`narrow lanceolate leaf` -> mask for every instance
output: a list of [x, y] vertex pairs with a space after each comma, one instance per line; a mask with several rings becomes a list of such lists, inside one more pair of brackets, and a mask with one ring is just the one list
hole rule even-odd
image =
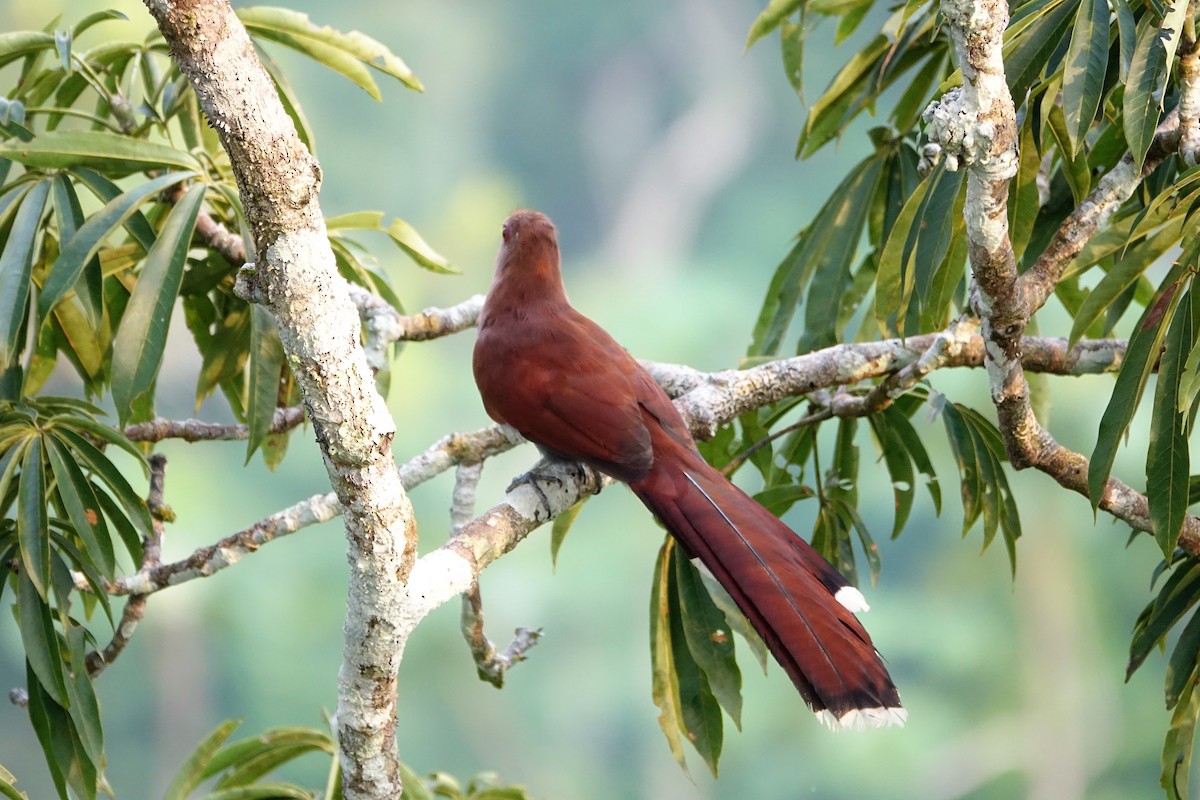
[[69, 703], [63, 671], [64, 667], [59, 639], [55, 629], [50, 608], [42, 599], [26, 573], [22, 572], [18, 579], [17, 604], [21, 639], [28, 665], [44, 690], [59, 706], [66, 707]]
[[85, 266], [98, 250], [103, 242], [117, 228], [133, 216], [142, 203], [163, 190], [193, 175], [189, 172], [178, 172], [161, 176], [138, 186], [109, 200], [103, 208], [91, 216], [64, 245], [44, 285], [39, 301], [39, 312], [43, 317], [68, 292], [74, 287]]
[[181, 284], [186, 256], [196, 219], [205, 194], [204, 185], [196, 185], [189, 189], [172, 210], [164, 224], [155, 245], [147, 255], [136, 285], [124, 313], [113, 346], [112, 391], [122, 423], [130, 413], [134, 403], [150, 390], [157, 375], [164, 349], [171, 313]]
[[770, 286], [753, 333], [750, 354], [776, 354], [813, 275], [821, 272], [823, 285], [839, 287], [837, 291], [818, 301], [827, 314], [815, 313], [806, 332], [806, 338], [830, 339], [839, 304], [828, 300], [829, 296], [840, 296], [850, 264], [856, 252], [870, 205], [869, 200], [880, 175], [881, 159], [872, 155], [858, 164], [842, 182], [811, 224], [800, 236], [798, 243], [779, 266]]
[[1167, 84], [1189, 3], [1188, 0], [1173, 0], [1165, 14], [1160, 27], [1154, 24], [1153, 14], [1145, 14], [1138, 28], [1137, 41], [1131, 62], [1124, 95], [1123, 115], [1125, 136], [1136, 165], [1140, 168], [1154, 136], [1162, 109]]
[[1165, 678], [1165, 692], [1166, 708], [1172, 708], [1177, 704], [1188, 686], [1194, 683], [1197, 667], [1197, 658], [1200, 653], [1200, 615], [1194, 614], [1182, 631], [1169, 658]]
[[1162, 282], [1162, 287], [1155, 303], [1148, 307], [1132, 336], [1108, 404], [1100, 422], [1096, 445], [1091, 456], [1088, 476], [1089, 496], [1094, 510], [1098, 508], [1114, 462], [1117, 449], [1132, 418], [1150, 375], [1158, 358], [1167, 326], [1160, 322], [1163, 315], [1172, 316], [1179, 297], [1178, 284], [1186, 270], [1186, 265], [1176, 264]]
[[399, 80], [411, 89], [423, 91], [421, 83], [403, 61], [380, 42], [358, 31], [342, 32], [329, 27], [318, 27], [311, 22], [306, 14], [275, 7], [260, 6], [238, 9], [236, 13], [251, 34], [277, 42], [310, 56], [320, 63], [344, 75], [366, 90], [376, 99], [380, 99], [379, 91], [369, 76], [365, 78], [350, 65], [363, 64]]
[[48, 602], [50, 583], [51, 555], [46, 507], [46, 488], [40, 436], [30, 439], [24, 454], [18, 486], [17, 519], [17, 531], [23, 569], [44, 602]]
[[916, 223], [918, 210], [922, 207], [931, 185], [930, 180], [921, 182], [905, 203], [882, 250], [876, 276], [875, 299], [875, 318], [882, 332], [891, 335], [904, 334], [904, 324], [914, 282], [912, 258], [913, 249], [909, 233], [919, 227]]
[[747, 49], [758, 40], [778, 27], [787, 17], [798, 9], [803, 4], [803, 0], [770, 0], [767, 6], [755, 20], [749, 32], [746, 44]]
[[1160, 785], [1165, 789], [1167, 800], [1187, 800], [1190, 777], [1190, 769], [1197, 718], [1200, 713], [1200, 696], [1195, 691], [1195, 681], [1188, 682], [1178, 699], [1164, 743], [1161, 759]]
[[0, 34], [0, 67], [18, 59], [35, 54], [41, 51], [50, 49], [55, 46], [54, 36], [50, 33], [39, 31], [14, 31]]
[[1146, 466], [1147, 496], [1151, 524], [1156, 540], [1168, 559], [1173, 554], [1188, 504], [1189, 467], [1188, 412], [1179, 410], [1178, 399], [1186, 358], [1196, 339], [1200, 300], [1193, 287], [1181, 302], [1181, 308], [1172, 320], [1165, 341], [1165, 351], [1161, 359], [1153, 407]]
[[10, 232], [0, 255], [0, 371], [15, 362], [19, 354], [20, 336], [30, 293], [33, 248], [50, 185], [50, 181], [39, 181], [28, 191], [15, 215]]
[[714, 696], [740, 730], [741, 694], [741, 675], [736, 661], [733, 638], [724, 614], [715, 604], [706, 589], [696, 567], [676, 550], [675, 557], [675, 576], [684, 632], [688, 649], [705, 676]]
[[674, 758], [686, 772], [687, 767], [682, 746], [679, 687], [673, 662], [671, 643], [670, 599], [671, 555], [674, 548], [674, 539], [667, 538], [659, 552], [655, 567], [650, 606], [650, 626], [652, 673], [652, 698], [659, 711], [658, 722]]
[[554, 520], [551, 535], [551, 551], [552, 567], [556, 566], [557, 556], [562, 544], [582, 509], [589, 496], [584, 496], [581, 500], [558, 515]]
[[248, 438], [246, 458], [247, 463], [257, 448], [269, 434], [278, 402], [281, 370], [284, 362], [283, 350], [274, 318], [270, 311], [258, 303], [252, 306], [251, 331], [251, 342], [247, 406]]
[[240, 724], [240, 720], [228, 720], [220, 725], [205, 738], [189, 756], [176, 774], [170, 785], [164, 794], [164, 800], [184, 800], [203, 779], [205, 768], [224, 742]]
[[[81, 204], [72, 181], [68, 174], [60, 173], [53, 180], [53, 201], [59, 229], [60, 252], [63, 245], [71, 240], [75, 233], [85, 222]], [[102, 287], [103, 276], [99, 259], [93, 256], [87, 262], [82, 279], [75, 282], [75, 290], [88, 317], [89, 323], [94, 327], [99, 319], [103, 308]]]
[[66, 509], [76, 534], [82, 541], [89, 558], [105, 577], [111, 580], [114, 576], [115, 557], [111, 539], [104, 522], [99, 503], [91, 486], [66, 446], [51, 435], [45, 438], [51, 469], [55, 479], [58, 495]]
[[824, 207], [807, 232], [802, 258], [812, 275], [807, 296], [816, 300], [805, 305], [805, 328], [797, 348], [797, 352], [807, 352], [829, 346], [839, 340], [837, 325], [839, 304], [829, 299], [842, 297], [850, 281], [850, 269], [855, 257], [884, 161], [876, 156], [865, 161], [842, 185], [831, 201]]
[[190, 154], [167, 145], [101, 131], [67, 130], [55, 130], [42, 133], [27, 142], [11, 140], [0, 143], [0, 156], [33, 168], [50, 169], [93, 168], [109, 176], [116, 177], [157, 169], [172, 168], [198, 171], [202, 165]]
[[1127, 665], [1126, 680], [1139, 668], [1146, 658], [1175, 624], [1200, 601], [1200, 563], [1193, 556], [1177, 561], [1155, 599], [1148, 604], [1136, 621], [1130, 645], [1130, 657]]
[[67, 707], [86, 757], [95, 765], [102, 765], [104, 758], [104, 744], [99, 705], [86, 665], [86, 631], [78, 625], [71, 625], [65, 630], [70, 656], [70, 670], [65, 674], [66, 689], [70, 703]]
[[[718, 762], [723, 743], [723, 725], [719, 706], [706, 676], [689, 649], [684, 626], [682, 609], [672, 602], [669, 616], [670, 642], [675, 679], [678, 687], [680, 722], [687, 738], [708, 766], [714, 777], [718, 775]], [[678, 587], [671, 569], [669, 594], [678, 598]], [[675, 560], [683, 556], [676, 547], [673, 554]]]
[[1109, 10], [1107, 0], [1081, 0], [1076, 16], [1071, 40], [1064, 65], [1063, 82], [1063, 105], [1072, 151], [1077, 153], [1096, 114], [1103, 88], [1109, 50]]
[[447, 259], [431, 247], [415, 229], [402, 219], [395, 218], [386, 230], [389, 237], [420, 266], [431, 271], [444, 274], [461, 274], [461, 270], [456, 267]]

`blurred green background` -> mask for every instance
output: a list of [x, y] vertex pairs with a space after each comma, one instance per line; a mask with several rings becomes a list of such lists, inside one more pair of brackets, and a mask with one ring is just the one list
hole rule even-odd
[[[864, 619], [893, 670], [911, 717], [903, 730], [834, 735], [816, 723], [778, 667], [765, 676], [746, 658], [744, 733], [728, 728], [719, 782], [693, 756], [691, 780], [675, 765], [659, 732], [649, 690], [648, 587], [661, 532], [627, 490], [613, 487], [588, 504], [552, 569], [544, 530], [486, 572], [482, 582], [490, 636], [503, 646], [515, 625], [541, 626], [546, 638], [499, 692], [479, 681], [458, 631], [457, 603], [436, 612], [414, 633], [400, 672], [400, 756], [420, 772], [443, 768], [464, 777], [487, 768], [545, 798], [1125, 798], [1155, 795], [1163, 730], [1162, 659], [1152, 657], [1127, 686], [1122, 683], [1130, 628], [1146, 600], [1157, 548], [1146, 536], [1125, 548], [1128, 532], [1036, 474], [1012, 477], [1025, 524], [1014, 581], [1001, 546], [981, 554], [978, 531], [962, 539], [954, 469], [942, 445], [941, 421], [918, 420], [934, 447], [947, 505], [939, 520], [924, 494], [902, 538], [880, 543], [885, 567], [878, 586], [864, 588], [874, 610]], [[290, 4], [322, 24], [366, 31], [404, 57], [428, 88], [422, 96], [385, 84], [383, 105], [336, 76], [279, 51], [318, 138], [325, 214], [377, 208], [406, 218], [465, 272], [461, 277], [435, 277], [398, 258], [387, 264], [408, 310], [450, 304], [487, 289], [501, 220], [519, 205], [546, 210], [558, 223], [572, 300], [639, 356], [715, 369], [737, 364], [772, 269], [865, 145], [866, 122], [810, 163], [791, 159], [804, 110], [783, 75], [773, 37], [744, 53], [745, 34], [762, 4], [753, 0], [579, 3], [347, 0], [334, 6], [307, 0]], [[342, 526], [338, 521], [279, 541], [222, 574], [156, 595], [130, 648], [100, 681], [112, 782], [120, 799], [158, 797], [185, 755], [222, 719], [243, 716], [242, 736], [280, 725], [316, 725], [335, 705], [346, 569]], [[275, 474], [243, 461], [242, 445], [168, 443], [167, 499], [179, 518], [168, 530], [164, 557], [173, 560], [328, 486], [322, 463], [306, 429]], [[406, 348], [394, 366], [389, 403], [397, 418], [396, 456], [404, 461], [447, 433], [487, 423], [470, 378], [471, 333]], [[1054, 379], [1051, 428], [1064, 444], [1089, 453], [1111, 378]], [[132, 21], [101, 26], [92, 35], [141, 39], [151, 22], [137, 2], [6, 0], [5, 29], [41, 28], [59, 10], [68, 21], [101, 7], [120, 7]], [[0, 712], [0, 758], [34, 799], [53, 793], [24, 712], [7, 705]], [[160, 385], [160, 413], [192, 417], [197, 359], [180, 324]], [[891, 490], [869, 439], [863, 438], [864, 515], [879, 541], [891, 527]], [[447, 536], [450, 481], [445, 476], [413, 492], [425, 551]], [[815, 94], [856, 44], [833, 49], [831, 26], [810, 37], [807, 79]], [[479, 498], [487, 506], [536, 456], [528, 447], [488, 463]], [[983, 374], [935, 375], [934, 387], [989, 413]], [[15, 625], [0, 625], [0, 688], [22, 685], [24, 669]], [[812, 527], [813, 504], [799, 504], [787, 519], [802, 534]], [[313, 759], [292, 776], [316, 786], [325, 765]], [[1129, 458], [1115, 468], [1136, 485], [1142, 466]], [[207, 420], [229, 416], [216, 398], [198, 411]]]

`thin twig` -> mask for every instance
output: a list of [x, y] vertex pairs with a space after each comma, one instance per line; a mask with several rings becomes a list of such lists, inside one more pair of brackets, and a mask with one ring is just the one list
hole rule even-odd
[[[141, 570], [152, 570], [160, 564], [165, 522], [173, 519], [173, 513], [164, 501], [164, 487], [167, 459], [162, 453], [155, 453], [149, 458], [150, 472], [149, 490], [147, 500], [152, 525], [150, 534], [143, 540]], [[134, 594], [126, 601], [121, 618], [108, 645], [101, 650], [95, 650], [88, 653], [85, 662], [89, 675], [94, 678], [115, 661], [128, 644], [144, 615], [148, 598], [148, 594]]]

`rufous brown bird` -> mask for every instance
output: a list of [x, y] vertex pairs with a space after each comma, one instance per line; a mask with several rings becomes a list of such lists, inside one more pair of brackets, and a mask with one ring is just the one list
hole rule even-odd
[[495, 275], [479, 318], [472, 368], [486, 411], [495, 421], [513, 426], [550, 458], [577, 460], [626, 483], [665, 526], [688, 557], [698, 558], [732, 597], [819, 719], [832, 728], [858, 728], [900, 724], [907, 718], [896, 689], [871, 640], [853, 612], [868, 610], [862, 594], [797, 534], [703, 460], [686, 425], [670, 399], [644, 368], [604, 330], [570, 306], [562, 283], [556, 230], [548, 216], [523, 209], [504, 222]]

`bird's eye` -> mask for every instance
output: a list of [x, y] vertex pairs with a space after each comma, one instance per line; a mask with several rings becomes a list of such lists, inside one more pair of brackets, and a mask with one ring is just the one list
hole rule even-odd
[[515, 237], [516, 233], [514, 224], [510, 221], [504, 224], [502, 230], [502, 238], [506, 243], [511, 241]]

